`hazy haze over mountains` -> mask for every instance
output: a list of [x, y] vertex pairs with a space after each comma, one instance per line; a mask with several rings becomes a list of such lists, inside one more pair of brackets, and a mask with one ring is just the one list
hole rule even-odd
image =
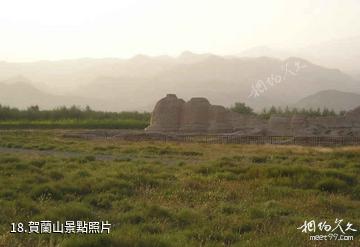
[[41, 108], [52, 108], [59, 105], [87, 105], [100, 110], [151, 110], [158, 99], [169, 93], [174, 93], [185, 99], [197, 96], [207, 97], [212, 103], [228, 106], [238, 101], [245, 102], [257, 110], [274, 105], [293, 105], [310, 95], [326, 90], [359, 93], [360, 69], [360, 0], [304, 0], [300, 1], [274, 0], [267, 1], [261, 0], [199, 0], [195, 1], [189, 0], [121, 0], [76, 0], [49, 1], [45, 0], [3, 0], [0, 9], [0, 103], [23, 108], [31, 104], [39, 104]]
[[243, 56], [253, 57], [266, 56], [283, 59], [290, 56], [295, 56], [300, 57], [329, 68], [337, 68], [345, 72], [358, 77], [359, 79], [360, 69], [360, 35], [343, 39], [336, 39], [295, 49], [284, 49], [284, 50], [272, 48], [267, 46], [259, 46], [244, 50], [238, 55]]
[[[293, 105], [303, 98], [323, 90], [335, 90], [360, 93], [360, 82], [337, 69], [328, 69], [300, 58], [292, 57], [283, 60], [267, 57], [254, 57], [219, 56], [211, 54], [197, 54], [187, 51], [177, 57], [163, 56], [154, 57], [139, 55], [127, 60], [111, 58], [105, 59], [90, 59], [68, 60], [49, 62], [45, 61], [30, 63], [0, 63], [0, 97], [0, 103], [23, 108], [30, 105], [37, 104], [42, 108], [51, 108], [62, 105], [90, 105], [93, 109], [118, 111], [123, 110], [151, 110], [155, 102], [169, 92], [174, 93], [186, 99], [196, 96], [207, 97], [212, 103], [228, 106], [239, 101], [245, 102], [257, 110], [274, 105]], [[266, 90], [262, 90], [257, 97], [249, 97], [253, 87], [261, 80], [266, 86]], [[274, 82], [275, 76], [280, 81]]]
[[24, 109], [30, 106], [35, 105], [39, 105], [43, 109], [53, 109], [62, 106], [69, 106], [76, 105], [81, 106], [92, 105], [96, 109], [115, 109], [117, 104], [112, 104], [112, 102], [98, 99], [96, 100], [84, 97], [76, 96], [77, 97], [66, 95], [57, 95], [46, 93], [36, 88], [27, 82], [18, 81], [11, 84], [5, 83], [0, 83], [0, 104], [19, 108]]

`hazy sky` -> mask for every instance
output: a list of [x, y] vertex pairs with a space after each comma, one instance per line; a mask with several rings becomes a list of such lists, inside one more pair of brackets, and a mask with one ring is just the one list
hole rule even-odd
[[282, 47], [299, 47], [324, 41], [360, 35], [360, 0], [207, 0], [0, 0], [0, 60], [13, 61], [26, 61], [48, 59], [52, 60], [85, 57], [129, 57], [139, 53], [153, 55], [176, 55], [185, 50], [197, 52], [210, 52], [220, 54], [234, 54], [250, 47], [261, 45], [274, 45]]

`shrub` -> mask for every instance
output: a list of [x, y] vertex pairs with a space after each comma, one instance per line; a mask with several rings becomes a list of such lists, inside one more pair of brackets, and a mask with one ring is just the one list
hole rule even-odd
[[268, 157], [266, 156], [255, 156], [251, 158], [251, 162], [254, 163], [266, 163], [268, 161]]
[[264, 218], [266, 216], [263, 210], [262, 210], [258, 208], [250, 208], [249, 213], [250, 218], [253, 219]]
[[62, 194], [59, 190], [55, 189], [52, 185], [46, 184], [45, 185], [41, 185], [34, 188], [33, 192], [31, 193], [31, 197], [34, 199], [50, 199], [59, 200], [62, 198]]
[[337, 161], [333, 161], [329, 163], [328, 166], [330, 168], [335, 168], [337, 169], [345, 167], [345, 164], [342, 162]]
[[150, 223], [146, 224], [145, 224], [141, 226], [141, 231], [144, 232], [152, 234], [158, 234], [163, 232], [163, 230], [161, 226], [162, 225], [157, 224]]
[[318, 173], [316, 170], [304, 167], [296, 166], [271, 166], [273, 167], [268, 167], [268, 169], [266, 171], [267, 176], [270, 177], [298, 177], [301, 175], [306, 175], [304, 174], [310, 175], [313, 177], [314, 177], [319, 174]]
[[63, 179], [64, 177], [64, 176], [61, 172], [57, 171], [51, 171], [49, 175], [52, 179], [57, 180]]
[[142, 212], [140, 211], [136, 211], [138, 212], [128, 212], [122, 215], [122, 221], [128, 223], [136, 225], [145, 222], [145, 219]]
[[13, 165], [16, 170], [24, 170], [28, 169], [28, 166], [24, 163], [21, 162], [17, 163]]
[[357, 186], [353, 188], [353, 190], [351, 194], [351, 198], [356, 200], [360, 200], [360, 185], [357, 185]]
[[41, 160], [34, 160], [30, 161], [30, 165], [40, 168], [41, 168], [46, 164], [46, 160], [39, 159]]
[[203, 153], [195, 151], [185, 151], [181, 152], [182, 155], [187, 156], [202, 156], [203, 154]]
[[36, 214], [40, 212], [40, 210], [35, 202], [28, 198], [23, 197], [18, 199], [15, 202], [15, 206], [17, 213], [20, 213], [26, 215], [31, 215], [29, 216]]
[[143, 232], [132, 230], [134, 231], [128, 232], [124, 234], [118, 234], [113, 236], [112, 240], [112, 244], [107, 246], [132, 247], [164, 247], [173, 246], [174, 244], [171, 240], [167, 240], [167, 241], [155, 235], [150, 235]]
[[190, 225], [194, 223], [199, 220], [199, 215], [192, 211], [187, 209], [182, 209], [176, 214], [177, 223], [179, 226], [180, 227], [185, 227]]
[[316, 188], [317, 188], [322, 191], [333, 192], [337, 192], [345, 190], [347, 188], [347, 184], [343, 181], [339, 179], [333, 178], [327, 178], [323, 179], [316, 184]]
[[148, 147], [144, 147], [142, 151], [147, 154], [158, 155], [166, 155], [177, 154], [178, 152], [177, 150], [168, 146], [163, 148], [155, 146], [146, 146]]
[[264, 205], [265, 212], [268, 218], [269, 217], [274, 217], [288, 215], [290, 214], [290, 210], [286, 208], [281, 204], [278, 201], [272, 200], [265, 202]]
[[13, 163], [20, 162], [20, 159], [15, 157], [4, 157], [0, 159], [0, 163]]
[[111, 209], [112, 207], [112, 202], [115, 198], [115, 196], [111, 194], [107, 193], [105, 194], [99, 194], [94, 196], [89, 199], [88, 198], [90, 205], [91, 205], [97, 208], [104, 209]]
[[87, 171], [85, 170], [80, 170], [82, 171], [78, 171], [76, 174], [76, 176], [81, 177], [88, 177], [92, 175]]
[[356, 182], [356, 178], [354, 176], [346, 174], [346, 173], [341, 172], [334, 170], [329, 170], [325, 172], [325, 175], [329, 177], [336, 178], [343, 181], [348, 184], [351, 185], [355, 184]]
[[109, 235], [86, 235], [84, 236], [79, 236], [73, 237], [62, 242], [61, 246], [68, 247], [98, 247], [113, 246], [112, 243], [111, 239]]
[[81, 163], [86, 163], [91, 162], [96, 160], [96, 157], [92, 155], [89, 155], [81, 158], [79, 158], [78, 162]]
[[148, 208], [146, 213], [147, 217], [152, 218], [164, 219], [168, 219], [172, 217], [172, 216], [168, 209], [161, 207], [157, 205], [154, 205]]
[[214, 166], [210, 164], [204, 164], [200, 165], [194, 168], [195, 172], [202, 175], [207, 176], [216, 172], [216, 170]]
[[103, 181], [97, 184], [96, 189], [100, 192], [110, 192], [119, 197], [123, 197], [130, 196], [134, 194], [134, 186], [131, 182], [123, 180], [109, 179], [104, 179]]
[[[199, 246], [231, 246], [234, 242], [238, 240], [238, 236], [236, 233], [226, 230], [222, 229], [222, 226], [218, 225], [214, 225], [212, 226], [203, 226], [205, 227], [195, 229], [187, 234], [189, 239], [199, 242]], [[215, 245], [214, 242], [218, 242]]]
[[4, 190], [6, 191], [1, 191], [0, 194], [0, 198], [4, 199], [5, 200], [13, 200], [15, 199], [17, 195], [16, 195], [15, 191], [11, 190]]
[[69, 194], [80, 195], [86, 195], [92, 192], [92, 184], [88, 182], [81, 182], [77, 184], [74, 184], [70, 182], [66, 181], [63, 182], [58, 184], [57, 184], [55, 188], [63, 194], [65, 195]]
[[241, 222], [240, 226], [234, 229], [233, 230], [233, 231], [241, 234], [252, 231], [254, 228], [254, 227], [253, 223], [249, 222], [250, 221], [246, 221], [242, 223]]
[[50, 220], [71, 220], [75, 221], [82, 220], [82, 221], [87, 220], [94, 220], [94, 216], [92, 211], [86, 204], [77, 202], [69, 202], [71, 203], [62, 204], [57, 207], [51, 209], [47, 209], [45, 213], [44, 217]]
[[31, 178], [27, 180], [27, 182], [32, 183], [39, 184], [49, 182], [49, 178], [45, 176], [38, 174], [39, 175], [35, 175]]
[[134, 184], [134, 186], [139, 187], [155, 188], [158, 187], [160, 184], [160, 182], [152, 177], [153, 176], [143, 174], [139, 174], [133, 177], [132, 176], [132, 181]]

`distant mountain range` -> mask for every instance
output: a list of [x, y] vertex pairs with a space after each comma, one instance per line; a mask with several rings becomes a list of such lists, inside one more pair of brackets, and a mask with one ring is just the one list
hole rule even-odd
[[319, 108], [321, 109], [325, 108], [332, 109], [336, 111], [346, 110], [353, 109], [360, 106], [360, 94], [339, 91], [335, 90], [326, 90], [313, 94], [302, 99], [293, 106], [300, 108], [311, 108], [315, 109]]
[[[138, 108], [143, 107], [150, 110], [155, 102], [167, 93], [171, 92], [188, 99], [195, 96], [203, 96], [208, 98], [212, 103], [228, 106], [237, 101], [245, 102], [257, 110], [274, 105], [287, 105], [292, 104], [309, 95], [319, 91], [332, 89], [337, 90], [360, 92], [360, 85], [356, 80], [336, 69], [326, 69], [299, 58], [290, 58], [282, 60], [265, 57], [255, 58], [226, 58], [212, 55], [208, 55], [201, 60], [191, 63], [174, 63], [154, 76], [142, 77], [131, 77], [127, 76], [117, 77], [100, 77], [87, 85], [83, 85], [74, 93], [81, 96], [123, 100], [123, 104]], [[258, 95], [251, 96], [254, 87], [258, 89]], [[149, 60], [150, 64], [155, 62]], [[196, 57], [193, 53], [192, 57]]]
[[360, 75], [360, 36], [353, 37], [342, 39], [332, 40], [309, 46], [291, 50], [287, 49], [276, 49], [266, 46], [259, 46], [247, 49], [237, 55], [243, 57], [257, 57], [266, 56], [284, 59], [290, 56], [295, 56], [300, 57], [329, 68], [337, 68], [352, 75]]
[[62, 106], [70, 106], [74, 105], [81, 106], [91, 105], [94, 109], [103, 110], [115, 110], [116, 105], [109, 101], [101, 100], [97, 100], [83, 97], [75, 96], [69, 96], [53, 95], [42, 91], [36, 88], [29, 83], [20, 81], [10, 84], [4, 83], [0, 83], [0, 104], [8, 106], [15, 107], [22, 109], [26, 108], [33, 105], [37, 105], [41, 107], [41, 109], [51, 109]]
[[360, 93], [360, 81], [336, 69], [329, 69], [312, 63], [304, 59], [293, 57], [282, 59], [266, 57], [253, 57], [219, 56], [211, 54], [196, 54], [189, 52], [185, 52], [178, 57], [171, 57], [167, 56], [153, 57], [139, 55], [127, 60], [123, 59], [90, 59], [68, 60], [52, 62], [46, 61], [31, 63], [0, 63], [0, 92], [0, 103], [23, 108], [37, 103], [41, 108], [51, 108], [62, 105], [90, 105], [93, 109], [118, 111], [123, 110], [151, 110], [158, 99], [162, 98], [168, 93], [174, 93], [185, 99], [198, 96], [206, 97], [214, 104], [229, 106], [236, 102], [244, 102], [257, 110], [274, 105], [278, 106], [293, 105], [300, 101], [305, 97], [324, 90], [334, 90], [348, 92]]

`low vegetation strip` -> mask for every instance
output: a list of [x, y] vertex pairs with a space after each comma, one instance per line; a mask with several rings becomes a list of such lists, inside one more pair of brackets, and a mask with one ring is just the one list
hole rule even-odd
[[111, 155], [100, 155], [102, 154], [94, 155], [88, 155], [87, 153], [77, 152], [64, 151], [40, 149], [31, 149], [21, 148], [11, 147], [13, 148], [5, 147], [0, 147], [0, 153], [15, 154], [26, 154], [33, 155], [48, 156], [52, 156], [62, 158], [82, 158], [92, 160], [115, 160], [117, 156]]
[[51, 110], [40, 110], [38, 106], [32, 106], [24, 110], [0, 105], [0, 129], [81, 129], [85, 128], [90, 129], [143, 129], [149, 125], [150, 118], [150, 114], [145, 112], [115, 112], [95, 111], [87, 107], [83, 109], [75, 106], [71, 107], [61, 107]]
[[228, 135], [220, 135], [206, 134], [202, 135], [194, 134], [178, 134], [174, 135], [160, 134], [145, 134], [136, 134], [122, 135], [106, 138], [118, 138], [130, 141], [149, 141], [154, 140], [166, 142], [172, 142], [170, 141], [179, 142], [197, 143], [214, 144], [255, 144], [259, 145], [263, 144], [286, 145], [320, 146], [343, 146], [360, 145], [360, 137], [354, 136], [250, 136]]
[[129, 119], [103, 119], [105, 120], [97, 119], [86, 119], [82, 120], [70, 119], [65, 119], [63, 120], [33, 120], [35, 121], [25, 120], [0, 121], [0, 129], [143, 129], [148, 126], [148, 122], [143, 120]]

